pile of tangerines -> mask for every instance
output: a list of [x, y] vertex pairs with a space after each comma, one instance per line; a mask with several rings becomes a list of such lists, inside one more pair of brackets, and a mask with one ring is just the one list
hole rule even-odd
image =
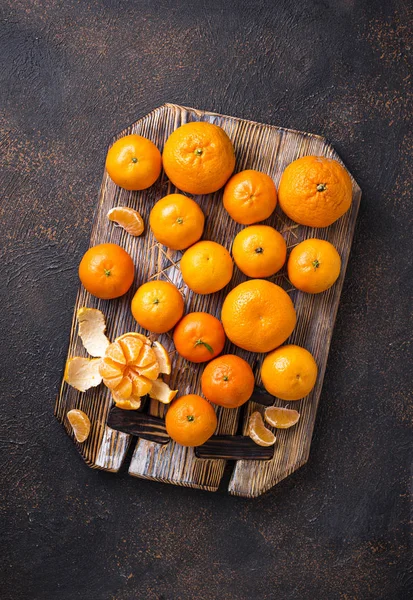
[[[231, 218], [244, 227], [232, 242], [232, 255], [220, 244], [211, 240], [201, 240], [204, 227], [204, 214], [196, 201], [181, 193], [170, 194], [156, 202], [150, 213], [149, 224], [155, 239], [169, 249], [184, 251], [180, 263], [183, 282], [196, 294], [211, 294], [223, 289], [232, 279], [234, 263], [249, 279], [229, 291], [222, 305], [221, 320], [205, 312], [186, 313], [182, 295], [172, 283], [161, 280], [146, 282], [137, 289], [131, 304], [132, 315], [143, 329], [160, 334], [172, 330], [176, 351], [184, 358], [195, 363], [208, 362], [202, 374], [201, 384], [204, 397], [193, 394], [183, 396], [171, 402], [166, 415], [166, 427], [170, 437], [182, 445], [195, 446], [203, 443], [215, 432], [217, 421], [212, 403], [229, 408], [236, 408], [247, 402], [253, 393], [254, 375], [250, 365], [235, 354], [220, 356], [227, 336], [235, 346], [254, 353], [268, 353], [262, 364], [261, 379], [268, 392], [280, 399], [290, 401], [306, 397], [316, 383], [317, 365], [309, 351], [296, 345], [282, 345], [291, 334], [296, 324], [296, 313], [290, 297], [282, 288], [266, 279], [279, 271], [287, 260], [287, 247], [283, 236], [271, 226], [258, 224], [272, 215], [278, 201], [285, 214], [297, 223], [313, 227], [328, 227], [351, 207], [352, 187], [349, 175], [337, 161], [319, 156], [305, 156], [289, 164], [282, 175], [278, 191], [270, 176], [255, 170], [245, 170], [234, 175], [235, 155], [231, 141], [222, 128], [207, 122], [191, 122], [178, 127], [166, 141], [162, 156], [152, 141], [137, 135], [128, 135], [115, 142], [108, 152], [106, 166], [109, 175], [116, 184], [128, 190], [144, 190], [156, 181], [163, 167], [168, 178], [178, 190], [194, 195], [213, 193], [224, 186], [223, 205]], [[102, 244], [88, 249], [79, 265], [81, 283], [93, 295], [106, 300], [126, 294], [133, 282], [135, 269], [131, 256], [117, 244]], [[288, 278], [295, 287], [307, 293], [320, 293], [331, 287], [340, 275], [341, 259], [333, 245], [324, 240], [312, 238], [297, 244], [289, 255], [287, 266]], [[138, 236], [145, 230], [142, 218], [132, 207], [113, 207], [107, 217], [124, 227], [130, 234]], [[275, 442], [274, 434], [265, 427], [260, 413], [253, 413], [249, 434], [258, 444], [267, 445]], [[273, 426], [287, 427], [297, 422], [297, 411], [273, 407], [266, 420]]]

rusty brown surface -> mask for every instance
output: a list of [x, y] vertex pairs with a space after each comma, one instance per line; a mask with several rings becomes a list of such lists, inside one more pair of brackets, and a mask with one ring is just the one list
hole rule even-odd
[[[228, 2], [106, 1], [4, 0], [1, 9], [2, 108], [1, 122], [1, 254], [3, 271], [1, 367], [2, 411], [0, 442], [3, 453], [1, 496], [2, 536], [1, 600], [194, 600], [237, 599], [404, 600], [412, 592], [411, 551], [409, 544], [409, 470], [411, 462], [412, 385], [411, 368], [412, 213], [411, 134], [412, 95], [411, 62], [412, 3], [400, 0], [378, 1]], [[107, 145], [113, 134], [166, 101], [325, 135], [333, 144], [363, 189], [361, 209], [335, 331], [308, 465], [254, 502], [228, 497], [225, 490], [210, 494], [137, 480], [122, 472], [116, 475], [87, 469], [52, 413], [60, 380], [77, 286], [77, 265], [88, 244]]]

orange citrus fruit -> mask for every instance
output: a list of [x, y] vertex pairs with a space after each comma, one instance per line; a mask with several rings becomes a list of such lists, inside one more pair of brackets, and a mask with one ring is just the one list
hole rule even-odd
[[281, 269], [285, 262], [287, 250], [285, 241], [282, 235], [272, 227], [263, 225], [253, 225], [242, 230], [237, 234], [233, 242], [232, 253], [235, 262], [240, 270], [249, 277], [258, 278], [270, 277]]
[[131, 306], [132, 314], [141, 327], [155, 333], [164, 333], [172, 329], [181, 318], [184, 311], [184, 303], [183, 298], [176, 286], [169, 282], [161, 280], [155, 280], [146, 283], [139, 287], [132, 300]]
[[91, 424], [88, 416], [82, 411], [78, 409], [72, 409], [67, 413], [67, 417], [72, 427], [76, 440], [81, 443], [85, 441], [88, 437], [90, 433]]
[[168, 435], [176, 442], [181, 445], [190, 447], [199, 446], [206, 442], [214, 433], [217, 426], [217, 418], [214, 410], [210, 403], [199, 395], [194, 394], [190, 394], [181, 397], [174, 401], [170, 406], [166, 414], [165, 423]]
[[289, 279], [296, 288], [305, 292], [312, 293], [320, 293], [330, 288], [335, 282], [339, 276], [341, 267], [341, 258], [334, 246], [328, 241], [313, 238], [305, 240], [294, 247], [290, 255], [287, 266]]
[[310, 393], [316, 382], [318, 370], [317, 365], [311, 353], [302, 347], [295, 345], [287, 345], [276, 349], [267, 355], [262, 363], [261, 376], [263, 384], [267, 391], [272, 395], [283, 400], [293, 401], [302, 399]]
[[188, 197], [181, 194], [171, 194], [166, 196], [157, 202], [152, 209], [150, 215], [150, 226], [157, 241], [174, 250], [182, 250], [187, 248], [199, 240], [202, 235], [205, 220], [203, 212], [197, 203]]
[[201, 312], [188, 313], [179, 323], [174, 330], [173, 338], [176, 350], [182, 356], [188, 360], [197, 363], [209, 361], [217, 356], [223, 349], [225, 342], [225, 335], [223, 327], [220, 321], [210, 314]]
[[165, 144], [162, 157], [164, 169], [171, 182], [180, 190], [193, 194], [208, 194], [216, 191], [224, 185], [234, 170], [235, 164], [235, 156], [232, 144], [228, 136], [221, 127], [207, 122], [191, 122], [181, 126], [171, 133]]
[[232, 218], [238, 223], [246, 225], [252, 224], [266, 219], [271, 215], [275, 208], [277, 203], [277, 193], [275, 185], [272, 179], [267, 174], [254, 170], [245, 170], [234, 175], [228, 182], [225, 187], [223, 198], [224, 207]]
[[215, 404], [229, 408], [236, 408], [247, 402], [253, 393], [255, 381], [253, 372], [249, 364], [241, 358], [235, 355], [225, 355], [214, 359], [208, 363], [203, 372], [201, 380], [202, 392], [209, 401]]
[[223, 302], [221, 317], [226, 335], [234, 344], [246, 350], [260, 353], [269, 351], [281, 345], [291, 334], [296, 324], [296, 314], [292, 301], [286, 292], [280, 287], [266, 280], [254, 279], [240, 284], [229, 293]]
[[306, 156], [298, 159], [289, 164], [282, 175], [279, 187], [279, 203], [285, 214], [295, 222], [312, 227], [327, 227], [343, 215], [350, 207], [352, 200], [352, 184], [348, 172], [336, 160], [322, 156]]
[[286, 429], [291, 427], [297, 423], [300, 417], [300, 415], [296, 410], [278, 407], [276, 406], [270, 406], [265, 409], [264, 417], [265, 421], [275, 428], [280, 429]]
[[144, 222], [139, 212], [134, 209], [129, 207], [118, 206], [108, 210], [107, 216], [109, 220], [116, 223], [124, 229], [129, 234], [133, 236], [140, 236], [144, 230]]
[[260, 412], [256, 411], [257, 412], [252, 413], [249, 419], [248, 426], [248, 434], [251, 439], [257, 444], [261, 446], [270, 446], [275, 444], [276, 440], [275, 436], [264, 424], [262, 416]]
[[100, 364], [99, 371], [105, 385], [111, 390], [113, 399], [120, 408], [133, 410], [140, 407], [141, 397], [149, 393], [153, 385], [153, 380], [157, 379], [160, 369], [155, 352], [150, 345], [150, 340], [141, 334], [130, 332], [121, 336], [108, 346]]
[[108, 152], [106, 160], [106, 169], [111, 179], [119, 186], [128, 190], [142, 190], [148, 188], [156, 181], [160, 174], [162, 165], [162, 161], [160, 152], [153, 142], [146, 138], [139, 135], [132, 134], [123, 137], [116, 141], [111, 147]]
[[131, 256], [122, 248], [118, 244], [109, 243], [96, 245], [90, 248], [84, 255], [79, 266], [79, 277], [86, 290], [94, 296], [103, 299], [111, 299], [119, 297], [126, 293], [131, 286], [134, 278], [134, 266]]
[[186, 250], [180, 261], [180, 266], [183, 280], [190, 289], [199, 294], [209, 294], [220, 290], [228, 284], [232, 277], [233, 269], [233, 261], [228, 251], [221, 245], [212, 241], [200, 241], [195, 244]]

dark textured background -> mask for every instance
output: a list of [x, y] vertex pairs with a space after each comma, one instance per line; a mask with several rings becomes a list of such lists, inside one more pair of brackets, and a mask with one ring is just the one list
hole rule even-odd
[[[1, 408], [1, 525], [2, 600], [163, 600], [268, 599], [331, 600], [408, 599], [413, 580], [409, 573], [409, 476], [412, 411], [411, 340], [412, 173], [411, 87], [412, 3], [403, 0], [199, 1], [2, 0], [0, 42], [2, 115], [1, 120], [1, 269], [2, 273]], [[125, 470], [116, 475], [87, 469], [52, 413], [62, 371], [77, 286], [77, 265], [88, 243], [107, 147], [112, 135], [166, 101], [326, 135], [330, 139], [363, 189], [361, 210], [335, 330], [309, 464], [262, 497], [252, 501], [229, 497], [224, 490], [213, 494], [132, 479]]]

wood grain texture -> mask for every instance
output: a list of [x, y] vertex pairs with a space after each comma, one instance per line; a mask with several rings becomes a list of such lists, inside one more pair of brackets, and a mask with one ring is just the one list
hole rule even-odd
[[[353, 179], [353, 201], [351, 209], [329, 228], [318, 230], [298, 225], [287, 218], [278, 208], [266, 222], [281, 231], [289, 249], [304, 239], [311, 237], [327, 239], [335, 245], [342, 257], [342, 270], [338, 282], [328, 292], [314, 296], [293, 289], [287, 278], [285, 268], [269, 279], [286, 289], [293, 300], [298, 316], [297, 326], [289, 340], [305, 347], [313, 353], [319, 367], [319, 376], [312, 394], [297, 405], [302, 417], [296, 427], [280, 432], [272, 460], [260, 463], [238, 460], [228, 488], [231, 494], [255, 498], [307, 461], [335, 317], [337, 311], [361, 195], [360, 189]], [[117, 187], [105, 174], [91, 238], [91, 245], [109, 241], [119, 243], [130, 253], [137, 268], [134, 287], [123, 297], [111, 302], [96, 300], [80, 287], [74, 312], [81, 306], [93, 306], [101, 309], [107, 317], [108, 335], [111, 339], [127, 331], [139, 330], [130, 313], [130, 302], [137, 285], [158, 278], [174, 283], [184, 296], [187, 312], [204, 311], [219, 317], [223, 300], [230, 288], [247, 279], [236, 267], [230, 285], [219, 292], [204, 296], [193, 294], [182, 281], [178, 263], [183, 253], [170, 250], [157, 243], [148, 229], [141, 238], [133, 238], [109, 222], [106, 215], [109, 209], [118, 205], [131, 206], [139, 211], [147, 224], [153, 202], [175, 189], [163, 174], [153, 187], [141, 192], [128, 192]], [[194, 120], [202, 120], [218, 124], [227, 132], [233, 143], [237, 158], [236, 171], [251, 168], [268, 173], [278, 185], [281, 174], [287, 165], [300, 156], [312, 154], [340, 159], [331, 146], [323, 137], [168, 104], [155, 110], [116, 136], [121, 137], [132, 132], [150, 138], [161, 148], [171, 132], [182, 124]], [[138, 439], [129, 468], [129, 473], [134, 476], [209, 490], [216, 490], [223, 475], [225, 459], [199, 460], [192, 448], [184, 448], [173, 442], [164, 446], [145, 439]], [[128, 434], [110, 429], [106, 422], [111, 400], [103, 385], [81, 394], [63, 382], [56, 408], [56, 416], [64, 423], [67, 411], [75, 406], [85, 411], [93, 422], [92, 435], [79, 449], [88, 465], [114, 471], [119, 469], [131, 441]], [[195, 197], [207, 217], [202, 239], [212, 239], [231, 249], [232, 240], [241, 228], [222, 208], [222, 190], [213, 194]], [[203, 367], [189, 362], [175, 354], [170, 334], [158, 336], [174, 358], [170, 385], [182, 395], [188, 393], [201, 393], [200, 382]], [[218, 422], [216, 435], [235, 435], [241, 418], [245, 435], [249, 415], [263, 404], [251, 401], [240, 410], [217, 408]], [[227, 340], [224, 352], [237, 354], [247, 360], [254, 370], [258, 385], [262, 356], [239, 349]], [[68, 356], [85, 355], [77, 336], [74, 316]], [[155, 401], [150, 401], [149, 414], [162, 417], [166, 408]], [[262, 403], [269, 404], [268, 395], [262, 394]]]

